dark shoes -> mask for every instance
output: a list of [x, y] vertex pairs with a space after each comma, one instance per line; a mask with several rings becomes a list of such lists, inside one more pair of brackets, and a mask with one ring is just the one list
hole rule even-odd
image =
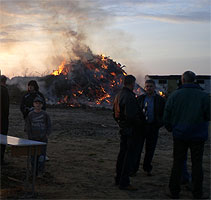
[[8, 162], [6, 162], [3, 160], [1, 160], [0, 165], [2, 167], [8, 165]]
[[151, 172], [147, 172], [147, 176], [153, 176]]
[[132, 172], [132, 174], [131, 172], [129, 176], [132, 177], [136, 177], [137, 175], [137, 173], [136, 172]]
[[139, 189], [131, 185], [127, 185], [129, 186], [119, 186], [119, 189], [122, 190], [135, 191], [136, 191]]
[[193, 199], [209, 199], [209, 195], [203, 195], [201, 196], [194, 196]]
[[171, 199], [179, 199], [179, 197], [180, 199], [179, 194], [170, 192], [169, 188], [166, 188], [165, 191], [166, 195]]
[[179, 199], [179, 197], [180, 199], [179, 194], [166, 193], [168, 194], [166, 195], [172, 199]]

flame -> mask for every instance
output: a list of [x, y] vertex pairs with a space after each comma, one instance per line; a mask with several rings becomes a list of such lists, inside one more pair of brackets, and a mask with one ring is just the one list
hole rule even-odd
[[[63, 88], [66, 92], [62, 97], [57, 100], [58, 104], [65, 104], [70, 107], [79, 107], [84, 104], [89, 106], [102, 105], [108, 105], [108, 104], [112, 105], [113, 97], [113, 92], [117, 91], [117, 89], [122, 85], [124, 78], [127, 74], [122, 68], [125, 67], [120, 64], [115, 62], [111, 59], [103, 54], [99, 55], [101, 56], [96, 56], [93, 60], [77, 61], [78, 62], [73, 61], [66, 63], [66, 60], [62, 61], [58, 68], [51, 73], [51, 75], [57, 76], [62, 79], [68, 79], [68, 81], [63, 82], [71, 86], [71, 92], [69, 88]], [[83, 68], [82, 74], [87, 73], [89, 84], [86, 85], [86, 80], [83, 82], [77, 74], [78, 81], [73, 78], [72, 74], [76, 73], [74, 70], [77, 65]], [[138, 94], [141, 93], [141, 89], [137, 88]], [[58, 76], [63, 74], [64, 76]], [[66, 76], [67, 74], [71, 76]]]
[[101, 58], [102, 61], [106, 60], [105, 57], [105, 55], [103, 54], [101, 55], [102, 59]]
[[79, 94], [82, 94], [83, 93], [83, 89], [82, 91], [78, 91]]
[[52, 71], [54, 72], [50, 74], [56, 76], [57, 76], [61, 74], [61, 73], [65, 75], [67, 75], [67, 72], [64, 72], [64, 68], [66, 63], [66, 60], [62, 61], [62, 63], [58, 66], [58, 70]]
[[[96, 102], [98, 105], [101, 104], [102, 101], [107, 98], [112, 97], [108, 94], [106, 94], [101, 98], [99, 98]], [[107, 100], [106, 99], [106, 101], [107, 101]]]
[[160, 91], [159, 90], [159, 95], [163, 97], [165, 97], [165, 96], [164, 92]]
[[104, 64], [102, 64], [101, 67], [107, 70], [108, 68], [108, 66]]
[[126, 76], [128, 74], [125, 72], [123, 72], [124, 76]]

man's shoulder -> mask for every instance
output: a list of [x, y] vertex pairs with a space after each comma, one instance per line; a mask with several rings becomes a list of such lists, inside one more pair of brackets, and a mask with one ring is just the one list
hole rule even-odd
[[3, 92], [7, 92], [8, 90], [8, 88], [6, 86], [2, 85], [1, 86], [1, 91]]

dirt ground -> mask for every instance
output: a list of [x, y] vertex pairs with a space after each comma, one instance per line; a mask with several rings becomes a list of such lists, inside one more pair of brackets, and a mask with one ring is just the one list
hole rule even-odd
[[[144, 173], [141, 166], [136, 177], [131, 177], [131, 183], [140, 189], [137, 191], [124, 191], [120, 190], [114, 184], [115, 167], [117, 155], [119, 150], [119, 145], [118, 126], [113, 120], [111, 110], [106, 109], [88, 108], [48, 108], [47, 111], [51, 118], [53, 131], [49, 139], [47, 154], [50, 159], [46, 164], [46, 169], [47, 173], [45, 177], [36, 179], [36, 185], [37, 199], [167, 199], [166, 193], [172, 164], [172, 136], [163, 127], [160, 131], [157, 147], [153, 161], [153, 176], [149, 177]], [[5, 158], [7, 165], [1, 168], [1, 188], [2, 198], [13, 199], [18, 199], [22, 198], [24, 193], [22, 181], [24, 181], [26, 173], [26, 157], [12, 157], [10, 151], [12, 150], [8, 147], [6, 153]], [[24, 138], [27, 138], [23, 131], [24, 123], [18, 105], [11, 105], [10, 110], [10, 123], [8, 135]], [[210, 194], [210, 142], [207, 141], [205, 146], [204, 159], [204, 190], [206, 194]], [[181, 199], [192, 199], [191, 191], [186, 186], [182, 186]], [[189, 171], [190, 169], [190, 155], [188, 161]]]

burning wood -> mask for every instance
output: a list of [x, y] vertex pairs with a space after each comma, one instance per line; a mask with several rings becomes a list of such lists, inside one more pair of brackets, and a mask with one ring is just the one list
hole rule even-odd
[[[72, 61], [69, 63], [62, 62], [58, 69], [53, 72], [50, 77], [51, 81], [51, 86], [48, 92], [47, 96], [51, 97], [53, 92], [56, 95], [52, 98], [49, 98], [49, 102], [53, 102], [59, 104], [65, 104], [72, 107], [84, 105], [95, 106], [104, 106], [108, 107], [111, 106], [114, 97], [123, 85], [123, 80], [127, 73], [123, 70], [123, 66], [119, 63], [118, 64], [108, 57], [101, 55], [93, 55], [93, 58], [89, 60], [83, 60]], [[139, 94], [143, 93], [143, 89], [138, 85], [136, 85], [135, 93]]]
[[[22, 90], [26, 90], [26, 86], [28, 82], [33, 79], [37, 81], [40, 87], [41, 92], [43, 93], [46, 99], [47, 104], [52, 105], [63, 105], [73, 107], [87, 106], [92, 107], [104, 107], [111, 108], [113, 100], [115, 96], [123, 86], [123, 80], [127, 73], [122, 69], [125, 67], [109, 58], [104, 55], [92, 55], [87, 60], [86, 58], [75, 60], [68, 62], [65, 60], [59, 65], [57, 70], [54, 71], [49, 75], [41, 77], [16, 77], [12, 78], [10, 85], [11, 99], [13, 99], [13, 102], [18, 102], [23, 94]], [[134, 91], [138, 95], [142, 94], [145, 91], [137, 84]]]

